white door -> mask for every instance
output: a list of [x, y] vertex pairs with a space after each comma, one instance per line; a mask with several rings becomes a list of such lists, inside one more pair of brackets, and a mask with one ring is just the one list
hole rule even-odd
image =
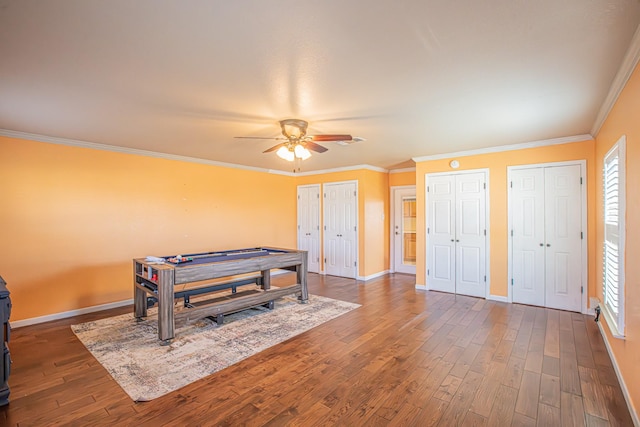
[[308, 251], [308, 272], [319, 273], [320, 249], [320, 185], [319, 185], [301, 186], [298, 187], [297, 203], [298, 221], [298, 249]]
[[572, 165], [537, 167], [510, 170], [510, 206], [512, 245], [511, 257], [512, 273], [512, 298], [514, 302], [580, 312], [582, 305], [582, 211], [581, 166], [576, 164]]
[[415, 187], [410, 188], [399, 188], [394, 190], [394, 208], [392, 237], [393, 239], [393, 249], [394, 271], [403, 273], [416, 274], [416, 198]]
[[544, 168], [539, 168], [513, 170], [511, 177], [512, 241], [513, 284], [512, 295], [513, 302], [541, 306], [545, 306], [545, 257], [544, 198], [545, 194], [544, 185]]
[[546, 293], [546, 307], [580, 312], [582, 295], [581, 260], [581, 203], [580, 165], [576, 165], [545, 168], [545, 225], [546, 275], [545, 279]]
[[485, 297], [486, 293], [486, 208], [485, 173], [470, 173], [468, 174], [460, 174], [456, 176], [456, 222], [455, 226], [456, 234], [456, 293], [473, 296]]
[[427, 176], [427, 280], [429, 289], [482, 297], [486, 297], [486, 176], [484, 172], [471, 173], [432, 175]]
[[455, 177], [448, 175], [440, 175], [427, 178], [427, 202], [428, 206], [427, 213], [428, 222], [427, 233], [427, 263], [428, 289], [433, 290], [455, 293]]
[[352, 278], [356, 278], [357, 272], [357, 189], [355, 182], [344, 183], [326, 184], [324, 188], [324, 210], [325, 270], [326, 274]]

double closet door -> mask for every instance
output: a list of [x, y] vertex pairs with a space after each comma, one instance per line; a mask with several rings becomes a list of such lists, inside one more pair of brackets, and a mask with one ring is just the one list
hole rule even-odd
[[487, 232], [486, 203], [486, 186], [487, 176], [485, 172], [474, 172], [454, 174], [428, 174], [426, 179], [427, 221], [427, 289], [480, 297], [486, 297], [486, 277], [487, 251], [486, 246]]
[[357, 228], [357, 182], [325, 183], [324, 190], [324, 238], [325, 270], [326, 274], [350, 278], [357, 278], [357, 245], [358, 241]]
[[582, 224], [583, 194], [582, 190], [581, 164], [547, 166], [509, 169], [510, 193], [509, 198], [511, 230], [511, 242], [512, 302], [580, 312], [582, 305], [582, 274], [583, 266], [582, 245], [583, 233]]

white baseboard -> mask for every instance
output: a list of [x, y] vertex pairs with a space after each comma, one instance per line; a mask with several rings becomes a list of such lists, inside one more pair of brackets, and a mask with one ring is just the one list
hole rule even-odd
[[617, 361], [613, 352], [611, 348], [606, 334], [603, 328], [601, 321], [597, 322], [597, 323], [608, 353], [612, 362], [613, 367], [619, 382], [628, 408], [633, 422], [635, 427], [640, 427], [640, 420], [631, 403], [629, 394], [628, 389], [619, 369]]
[[491, 295], [491, 294], [486, 297], [487, 300], [497, 301], [500, 302], [509, 303], [508, 297], [504, 296]]
[[426, 285], [418, 284], [416, 282], [415, 288], [418, 290], [422, 290], [426, 291], [427, 289]]
[[98, 305], [75, 310], [68, 311], [59, 313], [31, 318], [15, 321], [10, 321], [12, 329], [57, 320], [95, 312], [129, 305], [133, 305], [133, 299], [128, 299], [128, 300]]
[[383, 271], [366, 276], [358, 276], [357, 275], [356, 280], [366, 281], [379, 277], [383, 276], [390, 273], [389, 270], [384, 270], [386, 271]]

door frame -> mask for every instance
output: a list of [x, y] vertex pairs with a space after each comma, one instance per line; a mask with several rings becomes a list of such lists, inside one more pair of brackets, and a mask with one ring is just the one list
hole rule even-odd
[[491, 282], [491, 264], [490, 260], [491, 256], [490, 245], [491, 227], [490, 212], [490, 168], [473, 169], [456, 171], [450, 171], [430, 173], [425, 173], [425, 185], [424, 189], [425, 193], [424, 218], [425, 248], [424, 246], [425, 266], [425, 289], [429, 291], [429, 282], [426, 276], [426, 272], [429, 265], [429, 258], [428, 247], [429, 241], [427, 231], [429, 222], [428, 215], [428, 205], [429, 201], [428, 186], [428, 180], [430, 176], [455, 175], [478, 173], [482, 172], [485, 173], [485, 182], [486, 186], [485, 199], [485, 224], [487, 232], [485, 242], [485, 271], [487, 279], [485, 286], [485, 299], [496, 299], [490, 294]]
[[[298, 250], [300, 247], [300, 216], [299, 205], [300, 201], [299, 197], [301, 188], [317, 188], [318, 194], [322, 194], [321, 189], [321, 184], [298, 185], [297, 188], [297, 246]], [[319, 197], [318, 204], [318, 236], [317, 243], [315, 248], [317, 251], [319, 258], [322, 259], [321, 244], [323, 237], [323, 232], [321, 225], [322, 201], [322, 197]], [[314, 273], [320, 274], [324, 266], [319, 259], [318, 264], [318, 271]]]
[[[396, 197], [400, 191], [407, 190], [413, 190], [413, 194], [416, 195], [416, 185], [406, 185], [402, 186], [394, 186], [390, 187], [390, 206], [391, 204], [390, 213], [390, 273], [396, 273], [395, 252], [400, 248], [396, 248], [394, 234], [395, 230], [394, 227], [396, 216]], [[411, 274], [416, 274], [414, 268], [414, 272]], [[417, 203], [417, 197], [416, 200]]]
[[359, 251], [360, 239], [359, 209], [360, 197], [358, 180], [347, 180], [345, 181], [340, 181], [323, 183], [321, 188], [322, 208], [321, 210], [322, 214], [322, 224], [321, 228], [322, 234], [322, 274], [326, 274], [326, 249], [327, 245], [326, 238], [326, 220], [327, 216], [325, 214], [326, 204], [324, 200], [325, 194], [325, 190], [327, 186], [345, 184], [355, 184], [356, 197], [355, 210], [356, 238], [355, 245], [355, 256], [356, 264], [354, 280], [363, 280], [359, 273], [360, 269]]
[[581, 187], [581, 227], [583, 234], [581, 241], [581, 262], [582, 260], [581, 277], [582, 294], [581, 301], [581, 313], [586, 314], [588, 309], [587, 305], [588, 297], [588, 259], [587, 255], [588, 239], [587, 206], [587, 190], [588, 182], [587, 175], [586, 160], [577, 160], [573, 161], [552, 162], [510, 166], [507, 167], [507, 187], [508, 209], [508, 247], [507, 251], [508, 259], [508, 292], [507, 299], [509, 303], [513, 302], [512, 290], [513, 282], [513, 238], [510, 231], [513, 227], [512, 189], [510, 184], [512, 179], [512, 171], [517, 170], [537, 168], [580, 165], [580, 174], [583, 181]]

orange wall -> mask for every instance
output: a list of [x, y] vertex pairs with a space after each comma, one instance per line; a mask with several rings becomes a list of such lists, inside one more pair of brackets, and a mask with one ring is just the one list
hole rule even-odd
[[[300, 176], [296, 177], [296, 185], [322, 184], [346, 181], [358, 181], [358, 220], [359, 224], [358, 237], [358, 255], [359, 259], [358, 276], [363, 277], [389, 270], [389, 174], [385, 172], [380, 172], [363, 169], [358, 170], [346, 171]], [[323, 256], [321, 252], [321, 269], [324, 270]]]
[[416, 185], [416, 171], [411, 171], [408, 172], [389, 173], [389, 186], [393, 187], [394, 186], [401, 186]]
[[389, 174], [368, 170], [364, 170], [363, 175], [364, 187], [365, 191], [364, 198], [364, 244], [366, 249], [364, 262], [365, 264], [364, 277], [383, 272], [388, 271], [390, 266], [389, 257], [390, 244], [389, 239], [390, 233], [389, 212]]
[[[456, 157], [461, 165], [456, 171], [474, 169], [489, 169], [490, 251], [490, 295], [504, 297], [508, 296], [508, 235], [507, 166], [577, 160], [587, 160], [587, 194], [595, 185], [595, 177], [593, 169], [594, 141], [585, 141], [574, 143], [462, 157]], [[426, 285], [425, 196], [425, 175], [429, 173], [446, 172], [453, 172], [449, 165], [452, 158], [417, 162], [416, 181], [417, 205], [417, 235], [416, 239], [417, 265], [416, 284]], [[588, 240], [589, 286], [589, 294], [593, 295], [595, 291], [594, 272], [594, 259], [595, 229], [593, 215], [588, 215], [588, 225], [587, 236]], [[587, 195], [587, 212], [594, 212], [594, 197]]]
[[3, 183], [0, 222], [3, 231], [0, 249], [0, 274], [8, 283], [13, 303], [12, 320], [19, 320], [73, 310], [132, 298], [132, 258], [145, 256], [268, 245], [286, 247], [296, 247], [296, 188], [294, 179], [287, 176], [200, 164], [0, 137], [0, 179]]
[[0, 221], [3, 231], [3, 244], [0, 250], [0, 273], [9, 285], [13, 303], [12, 320], [16, 321], [132, 299], [131, 258], [138, 257], [266, 245], [296, 248], [296, 185], [357, 180], [359, 191], [359, 276], [364, 277], [389, 270], [389, 174], [365, 169], [300, 177], [296, 177], [105, 151], [0, 137], [0, 179], [5, 183]]
[[601, 173], [604, 157], [610, 148], [622, 135], [626, 135], [626, 220], [625, 251], [625, 324], [626, 336], [624, 340], [613, 338], [604, 318], [603, 328], [629, 393], [636, 415], [640, 406], [640, 261], [640, 199], [640, 192], [637, 187], [640, 182], [640, 106], [640, 66], [636, 68], [602, 127], [596, 138], [595, 152], [597, 177], [595, 189], [597, 227], [595, 273], [596, 295], [602, 302], [602, 273], [603, 219], [602, 210], [598, 207], [602, 206], [602, 178]]

